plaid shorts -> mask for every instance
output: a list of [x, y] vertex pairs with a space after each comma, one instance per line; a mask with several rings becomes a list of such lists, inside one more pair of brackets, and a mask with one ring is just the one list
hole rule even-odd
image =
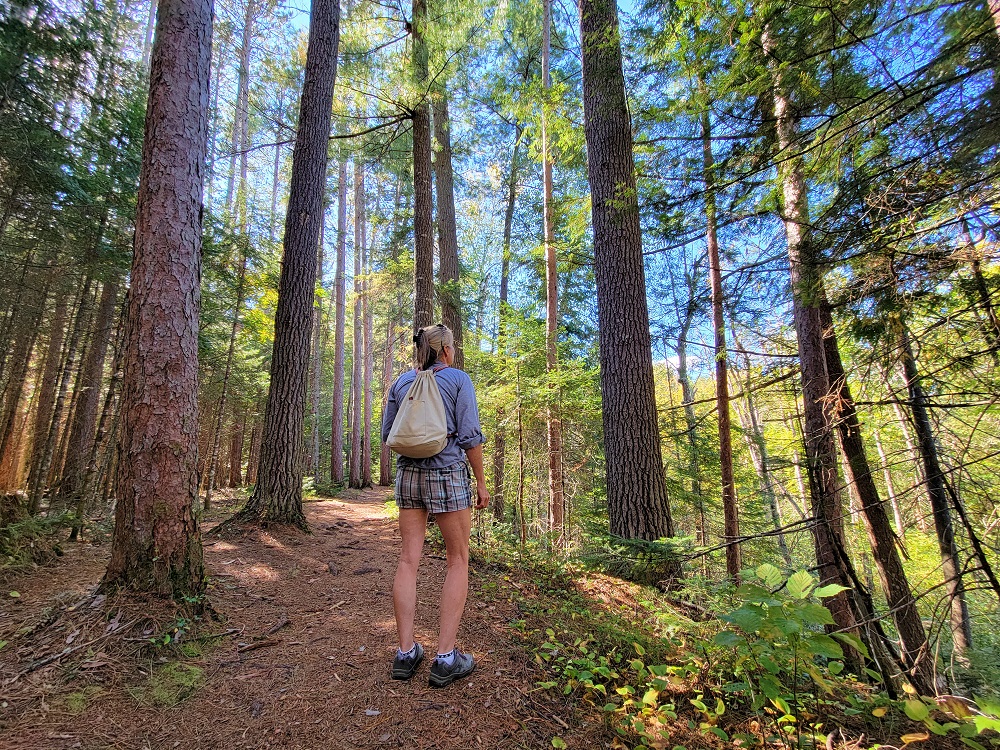
[[395, 489], [396, 504], [399, 508], [412, 509], [424, 509], [436, 514], [464, 510], [474, 505], [469, 471], [465, 462], [446, 468], [420, 468], [412, 466], [397, 466]]

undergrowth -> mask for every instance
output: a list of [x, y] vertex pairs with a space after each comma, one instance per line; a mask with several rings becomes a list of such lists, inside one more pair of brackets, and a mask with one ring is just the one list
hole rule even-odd
[[[981, 750], [1000, 746], [998, 707], [988, 699], [966, 700], [952, 696], [926, 697], [909, 690], [903, 700], [893, 700], [878, 685], [876, 673], [854, 676], [845, 669], [844, 645], [866, 654], [865, 645], [851, 634], [829, 632], [832, 619], [822, 601], [842, 590], [840, 586], [820, 586], [812, 574], [803, 570], [787, 575], [770, 564], [747, 573], [743, 585], [711, 584], [703, 580], [683, 581], [667, 594], [650, 587], [633, 587], [625, 602], [614, 599], [628, 583], [603, 579], [609, 602], [602, 607], [588, 591], [585, 572], [571, 563], [557, 563], [543, 544], [519, 546], [494, 540], [476, 547], [477, 561], [490, 572], [481, 583], [484, 592], [505, 594], [519, 606], [524, 618], [511, 624], [546, 675], [536, 687], [576, 703], [582, 709], [603, 714], [619, 748], [756, 747], [820, 748], [924, 746]], [[697, 607], [699, 618], [691, 619], [684, 605]], [[564, 740], [554, 736], [552, 747], [566, 747]]]

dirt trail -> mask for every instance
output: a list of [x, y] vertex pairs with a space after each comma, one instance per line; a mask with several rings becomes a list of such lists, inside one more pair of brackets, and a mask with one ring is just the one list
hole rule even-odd
[[[472, 569], [469, 602], [459, 636], [459, 646], [474, 653], [479, 664], [473, 676], [440, 691], [427, 686], [428, 659], [414, 679], [406, 683], [388, 679], [395, 638], [391, 599], [397, 544], [397, 529], [385, 510], [386, 491], [378, 489], [305, 505], [312, 532], [250, 530], [242, 537], [207, 539], [206, 564], [211, 577], [210, 600], [222, 619], [213, 630], [230, 633], [214, 645], [179, 661], [202, 670], [203, 681], [188, 699], [173, 707], [157, 707], [141, 697], [149, 678], [138, 672], [143, 663], [101, 659], [100, 645], [22, 677], [0, 695], [0, 748], [442, 748], [544, 748], [557, 733], [576, 747], [602, 746], [600, 722], [582, 722], [532, 689], [540, 676], [508, 626], [519, 614], [506, 599], [485, 597], [480, 586], [495, 576]], [[92, 592], [106, 562], [106, 547], [76, 547], [57, 563], [14, 582], [22, 597], [4, 601], [0, 613], [0, 638], [12, 640], [0, 653], [0, 680], [5, 681], [39, 657], [39, 640], [15, 634], [26, 625], [41, 623], [36, 634], [60, 628], [58, 610]], [[431, 653], [436, 645], [436, 606], [446, 567], [443, 557], [428, 546], [421, 571], [416, 636]], [[49, 647], [52, 654], [63, 648], [62, 631]], [[156, 673], [158, 662], [146, 660], [144, 671]]]

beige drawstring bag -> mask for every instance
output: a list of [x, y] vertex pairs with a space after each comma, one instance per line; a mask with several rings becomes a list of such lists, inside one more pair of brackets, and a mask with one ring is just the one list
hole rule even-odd
[[400, 455], [412, 458], [425, 458], [433, 456], [443, 450], [447, 442], [447, 420], [443, 400], [432, 369], [418, 372], [397, 412], [386, 443], [389, 448]]

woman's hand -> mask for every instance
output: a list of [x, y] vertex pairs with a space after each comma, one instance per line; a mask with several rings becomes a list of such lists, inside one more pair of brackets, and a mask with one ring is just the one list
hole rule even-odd
[[476, 509], [485, 509], [488, 505], [490, 498], [490, 494], [484, 482], [477, 481], [476, 492], [477, 496]]

